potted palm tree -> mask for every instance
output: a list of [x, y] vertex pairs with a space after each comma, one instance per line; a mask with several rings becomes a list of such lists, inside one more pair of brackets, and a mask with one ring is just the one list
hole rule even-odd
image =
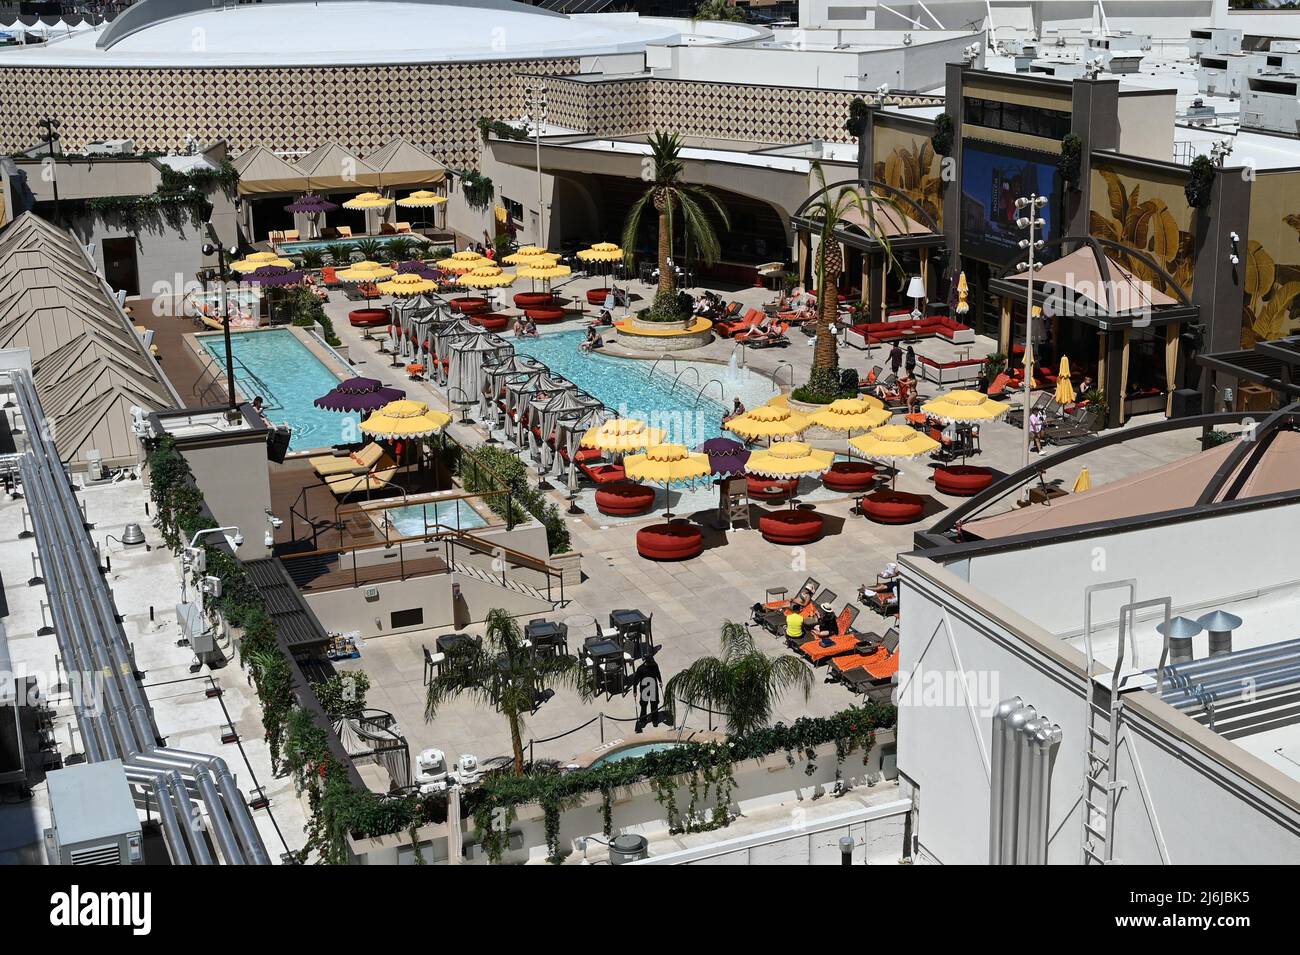
[[867, 220], [886, 257], [886, 271], [893, 267], [894, 261], [889, 241], [884, 229], [876, 228], [879, 210], [886, 208], [898, 211], [894, 200], [870, 192], [864, 193], [854, 186], [845, 186], [834, 192], [827, 188], [821, 164], [813, 162], [813, 170], [819, 189], [807, 212], [809, 218], [820, 222], [819, 243], [814, 262], [817, 287], [816, 343], [808, 382], [791, 395], [796, 401], [812, 404], [826, 404], [843, 396], [839, 377], [836, 326], [838, 315], [838, 285], [844, 266], [842, 246], [836, 234], [849, 211], [857, 211]]
[[560, 687], [576, 690], [585, 703], [591, 696], [585, 669], [577, 657], [566, 654], [538, 658], [527, 644], [517, 622], [505, 609], [489, 610], [485, 634], [481, 642], [465, 642], [448, 651], [440, 672], [429, 684], [426, 695], [425, 720], [432, 722], [443, 705], [453, 699], [464, 697], [481, 705], [492, 705], [508, 722], [514, 760], [514, 775], [524, 774], [523, 733], [526, 719]]
[[381, 243], [377, 240], [372, 238], [364, 238], [356, 241], [355, 248], [361, 255], [363, 260], [372, 261], [376, 261], [383, 247]]
[[688, 244], [695, 249], [701, 262], [710, 266], [720, 257], [720, 242], [707, 211], [711, 209], [726, 227], [730, 225], [727, 211], [711, 191], [703, 187], [686, 183], [683, 178], [685, 166], [680, 154], [683, 146], [680, 135], [656, 130], [650, 137], [650, 184], [629, 210], [623, 231], [622, 244], [630, 266], [643, 216], [651, 206], [658, 217], [657, 262], [659, 273], [658, 287], [652, 306], [638, 317], [649, 322], [681, 322], [685, 327], [691, 319], [689, 306], [679, 299], [674, 271], [671, 262], [674, 227], [677, 217], [681, 218]]
[[321, 268], [323, 264], [324, 258], [320, 249], [314, 248], [306, 248], [299, 254], [299, 261], [302, 268], [309, 270], [316, 270]]
[[331, 260], [331, 264], [337, 268], [345, 268], [351, 263], [352, 246], [345, 243], [334, 243], [327, 246], [326, 250]]
[[732, 736], [749, 734], [770, 724], [775, 704], [790, 690], [800, 691], [805, 701], [809, 698], [813, 684], [813, 671], [806, 661], [791, 654], [770, 657], [755, 646], [751, 631], [741, 624], [728, 620], [723, 623], [720, 636], [721, 656], [698, 658], [689, 668], [674, 675], [665, 686], [665, 702], [670, 712], [677, 712], [677, 703], [704, 707], [725, 715], [728, 731]]

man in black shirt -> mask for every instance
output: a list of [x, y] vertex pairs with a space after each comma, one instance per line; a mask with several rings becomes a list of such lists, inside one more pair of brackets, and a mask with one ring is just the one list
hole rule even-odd
[[813, 630], [814, 637], [818, 638], [823, 646], [829, 645], [831, 639], [838, 634], [838, 618], [834, 611], [833, 605], [829, 603], [823, 603], [820, 607], [820, 612]]
[[652, 647], [647, 650], [647, 654], [633, 674], [632, 683], [638, 696], [639, 714], [635, 726], [635, 732], [642, 732], [646, 724], [651, 722], [657, 727], [661, 721], [660, 704], [662, 689], [662, 676], [655, 659], [656, 648]]

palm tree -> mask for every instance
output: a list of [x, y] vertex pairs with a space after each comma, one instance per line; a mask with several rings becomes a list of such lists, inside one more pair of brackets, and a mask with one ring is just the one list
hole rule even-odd
[[703, 0], [697, 5], [693, 21], [705, 20], [742, 22], [746, 19], [744, 11], [727, 0]]
[[836, 233], [849, 211], [857, 211], [866, 219], [887, 260], [886, 270], [893, 266], [894, 261], [888, 238], [883, 228], [877, 228], [877, 210], [883, 207], [897, 211], [897, 205], [892, 199], [861, 190], [854, 186], [843, 186], [834, 194], [828, 189], [821, 165], [814, 161], [813, 169], [819, 188], [806, 213], [808, 218], [820, 221], [819, 244], [815, 260], [818, 299], [817, 306], [817, 334], [810, 379], [810, 383], [835, 388], [838, 381], [832, 381], [838, 368], [837, 343], [835, 329], [838, 313], [838, 284], [844, 265], [842, 248]]
[[300, 265], [305, 269], [314, 270], [321, 268], [323, 264], [324, 259], [322, 251], [318, 248], [307, 248], [302, 251], [299, 256]]
[[404, 237], [398, 237], [389, 240], [383, 248], [393, 262], [403, 262], [410, 259], [415, 245], [414, 240]]
[[327, 246], [326, 250], [330, 256], [331, 262], [336, 268], [343, 268], [349, 265], [351, 261], [351, 256], [353, 249], [351, 245], [346, 243], [334, 243]]
[[680, 156], [683, 145], [679, 134], [656, 130], [649, 138], [650, 154], [650, 187], [629, 209], [621, 243], [630, 262], [646, 207], [652, 205], [658, 217], [658, 238], [657, 259], [660, 278], [653, 311], [664, 317], [684, 317], [677, 314], [675, 275], [669, 262], [672, 252], [674, 216], [681, 215], [688, 244], [693, 245], [702, 263], [709, 264], [716, 262], [720, 254], [719, 238], [705, 210], [711, 208], [725, 226], [729, 226], [729, 216], [719, 200], [706, 188], [685, 183], [683, 179], [684, 163]]
[[363, 260], [376, 261], [384, 245], [377, 240], [372, 238], [364, 238], [356, 241], [354, 247], [357, 252], [361, 254]]
[[807, 662], [789, 653], [771, 658], [756, 647], [750, 630], [741, 624], [727, 620], [722, 626], [720, 640], [722, 652], [720, 657], [702, 657], [670, 679], [665, 689], [665, 701], [671, 711], [678, 700], [726, 714], [728, 730], [733, 735], [743, 735], [769, 725], [776, 702], [790, 689], [801, 690], [805, 701], [809, 698], [813, 684], [813, 672]]
[[585, 703], [591, 696], [585, 669], [577, 658], [567, 654], [538, 658], [526, 644], [518, 623], [505, 609], [489, 610], [485, 635], [481, 642], [466, 642], [449, 651], [440, 672], [427, 687], [425, 720], [430, 723], [447, 701], [464, 696], [482, 705], [490, 705], [503, 714], [509, 725], [516, 776], [524, 773], [523, 734], [526, 719], [558, 688], [575, 689]]

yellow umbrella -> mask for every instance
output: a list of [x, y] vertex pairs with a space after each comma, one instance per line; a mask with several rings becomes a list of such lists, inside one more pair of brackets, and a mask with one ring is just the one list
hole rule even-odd
[[[624, 254], [621, 248], [614, 246], [611, 250], [594, 246], [588, 249], [579, 251], [575, 254], [581, 261], [596, 262], [605, 262], [618, 261], [624, 258]], [[611, 245], [606, 242], [600, 245]]]
[[940, 446], [939, 442], [906, 425], [883, 425], [866, 434], [852, 439], [848, 442], [850, 452], [861, 457], [874, 460], [891, 460], [912, 459], [935, 450]]
[[517, 278], [517, 274], [505, 272], [494, 266], [481, 266], [459, 277], [459, 283], [469, 288], [484, 289], [503, 287], [513, 284]]
[[540, 256], [545, 256], [552, 255], [543, 248], [536, 246], [529, 245], [521, 247], [511, 254], [504, 256], [501, 260], [504, 264], [515, 265], [527, 264], [533, 259]]
[[[630, 455], [624, 458], [623, 463], [626, 475], [633, 480], [649, 481], [664, 485], [667, 494], [669, 486], [674, 483], [693, 480], [709, 476], [712, 470], [708, 454], [689, 451], [685, 446], [678, 444], [659, 444], [647, 447], [645, 453]], [[672, 515], [670, 509], [665, 512], [665, 519], [671, 520]]]
[[395, 275], [396, 271], [392, 268], [370, 260], [362, 260], [347, 268], [336, 272], [336, 277], [342, 281], [352, 283], [377, 282]]
[[393, 204], [394, 200], [375, 192], [361, 193], [342, 203], [343, 208], [358, 210], [385, 208]]
[[434, 291], [438, 288], [438, 284], [415, 273], [404, 273], [396, 275], [388, 281], [378, 282], [377, 287], [381, 293], [398, 297], [412, 296]]
[[883, 424], [892, 417], [892, 413], [886, 409], [880, 400], [870, 396], [857, 398], [838, 399], [809, 417], [811, 424], [837, 431], [850, 432], [860, 430], [865, 431]]
[[612, 419], [590, 429], [584, 434], [579, 445], [584, 448], [594, 448], [615, 453], [622, 453], [641, 450], [651, 446], [662, 444], [667, 436], [663, 429], [649, 427], [640, 419], [621, 418]]
[[436, 264], [442, 270], [460, 274], [472, 271], [477, 268], [492, 265], [491, 261], [473, 251], [464, 250], [454, 254], [448, 258], [438, 260]]
[[1090, 490], [1091, 486], [1090, 475], [1086, 464], [1079, 474], [1073, 486], [1073, 493], [1080, 493]]
[[958, 301], [954, 310], [956, 314], [961, 315], [967, 314], [970, 309], [968, 301], [969, 289], [968, 282], [964, 271], [959, 273], [957, 288], [958, 294]]
[[440, 432], [451, 420], [450, 414], [430, 409], [425, 402], [409, 399], [400, 399], [385, 405], [361, 423], [361, 431], [376, 437], [386, 439], [406, 439], [424, 437]]
[[778, 479], [787, 479], [805, 476], [820, 476], [830, 469], [836, 455], [833, 451], [816, 449], [801, 441], [788, 440], [773, 443], [770, 448], [752, 453], [746, 462], [746, 471], [760, 476]]
[[272, 252], [263, 251], [250, 254], [246, 258], [230, 263], [229, 267], [236, 272], [245, 273], [251, 273], [262, 267], [272, 266], [291, 269], [295, 266], [293, 261], [279, 256]]
[[723, 427], [749, 440], [798, 437], [811, 425], [808, 416], [800, 413], [792, 412], [789, 408], [772, 405], [764, 405], [735, 417], [724, 423]]
[[1055, 397], [1058, 404], [1063, 405], [1072, 404], [1076, 399], [1076, 392], [1070, 378], [1069, 360], [1067, 356], [1062, 356], [1059, 369]]
[[447, 198], [436, 193], [426, 190], [419, 190], [396, 202], [397, 206], [415, 208], [430, 208], [448, 202]]
[[1009, 405], [989, 399], [986, 395], [977, 391], [957, 389], [949, 392], [927, 402], [921, 406], [923, 412], [946, 421], [963, 422], [976, 422], [996, 419], [1009, 411]]

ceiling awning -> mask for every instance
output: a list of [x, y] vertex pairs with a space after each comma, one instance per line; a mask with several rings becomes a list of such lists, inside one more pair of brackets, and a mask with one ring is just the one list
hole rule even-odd
[[287, 193], [306, 191], [302, 173], [291, 164], [265, 147], [259, 145], [239, 155], [231, 162], [240, 176], [238, 191], [240, 195]]
[[378, 172], [381, 180], [378, 185], [385, 187], [425, 185], [442, 181], [446, 175], [446, 167], [430, 154], [398, 136], [378, 150], [364, 157], [364, 161]]

